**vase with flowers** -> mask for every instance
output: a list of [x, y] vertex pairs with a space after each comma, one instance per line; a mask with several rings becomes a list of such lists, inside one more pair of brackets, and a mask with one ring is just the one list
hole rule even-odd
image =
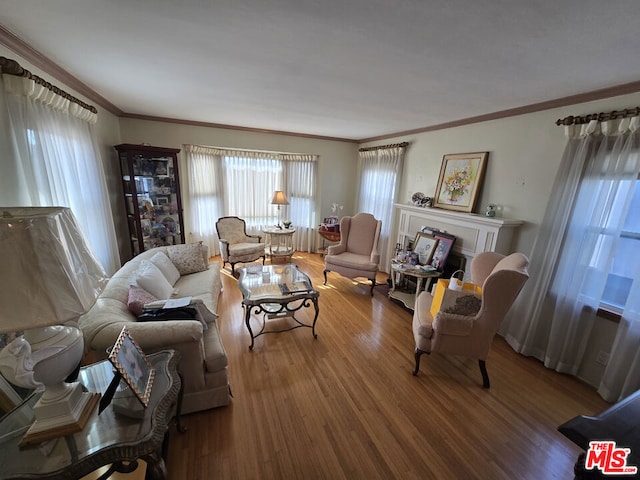
[[447, 177], [443, 183], [443, 190], [445, 190], [449, 197], [449, 201], [452, 203], [458, 202], [463, 195], [467, 193], [467, 189], [472, 183], [473, 178], [469, 167], [463, 167], [461, 168], [456, 168], [452, 174]]

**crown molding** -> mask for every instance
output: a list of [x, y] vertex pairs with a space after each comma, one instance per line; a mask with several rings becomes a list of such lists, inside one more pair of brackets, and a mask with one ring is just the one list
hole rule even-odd
[[358, 140], [359, 143], [366, 143], [374, 141], [385, 140], [405, 136], [434, 131], [505, 118], [578, 104], [623, 95], [640, 92], [640, 80], [601, 89], [519, 107], [453, 121], [435, 125], [373, 137]]
[[531, 113], [634, 93], [640, 92], [640, 81], [637, 81], [519, 107], [434, 125], [367, 138], [357, 139], [352, 139], [256, 128], [205, 122], [184, 120], [128, 113], [124, 112], [82, 82], [29, 45], [0, 24], [0, 43], [27, 61], [85, 97], [118, 117], [215, 128], [315, 139], [359, 144], [440, 130]]
[[120, 118], [127, 118], [141, 120], [153, 121], [186, 125], [233, 130], [276, 135], [281, 135], [305, 138], [321, 140], [342, 142], [358, 144], [358, 140], [338, 137], [334, 137], [300, 133], [286, 131], [263, 129], [248, 127], [197, 121], [179, 119], [146, 115], [127, 113], [123, 113]]
[[65, 85], [67, 87], [73, 90], [117, 116], [121, 116], [123, 112], [117, 107], [65, 70], [56, 64], [8, 30], [2, 25], [0, 25], [0, 43], [27, 61]]

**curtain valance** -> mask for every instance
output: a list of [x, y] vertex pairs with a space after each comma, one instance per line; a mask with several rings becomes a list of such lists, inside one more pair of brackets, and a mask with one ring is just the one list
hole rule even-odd
[[229, 149], [218, 147], [213, 147], [194, 145], [183, 145], [184, 150], [189, 153], [233, 157], [252, 158], [271, 159], [287, 161], [317, 161], [319, 155], [307, 154], [283, 153], [252, 150], [245, 150]]

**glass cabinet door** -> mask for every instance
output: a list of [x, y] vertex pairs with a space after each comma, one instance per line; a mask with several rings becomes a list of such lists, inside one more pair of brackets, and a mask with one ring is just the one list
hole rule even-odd
[[115, 147], [119, 152], [126, 212], [129, 224], [132, 252], [134, 256], [146, 250], [156, 247], [184, 243], [184, 230], [182, 216], [177, 159], [178, 149], [171, 149], [134, 145], [119, 145]]

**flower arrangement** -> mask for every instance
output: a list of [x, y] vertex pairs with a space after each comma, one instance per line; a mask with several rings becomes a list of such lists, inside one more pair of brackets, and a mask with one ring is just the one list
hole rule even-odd
[[451, 202], [456, 202], [465, 194], [467, 189], [472, 183], [472, 174], [469, 167], [464, 167], [460, 168], [456, 168], [452, 174], [446, 178], [443, 184], [443, 190], [446, 191]]

